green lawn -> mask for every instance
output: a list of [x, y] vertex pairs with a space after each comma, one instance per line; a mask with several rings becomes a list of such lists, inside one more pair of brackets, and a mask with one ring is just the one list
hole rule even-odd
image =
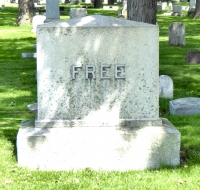
[[[26, 120], [34, 117], [35, 115], [27, 111], [26, 105], [36, 102], [36, 82], [35, 77], [36, 63], [36, 59], [21, 59], [21, 53], [26, 52], [36, 52], [32, 47], [36, 42], [36, 38], [35, 33], [30, 33], [32, 26], [20, 27], [14, 25], [17, 14], [17, 8], [14, 6], [7, 6], [4, 11], [0, 10], [0, 189], [19, 190], [56, 190], [99, 189], [112, 190], [123, 189], [121, 190], [136, 189], [170, 190], [177, 189], [181, 189], [195, 190], [200, 188], [200, 179], [199, 175], [200, 171], [200, 115], [190, 116], [173, 116], [169, 114], [169, 99], [160, 99], [160, 116], [168, 118], [177, 128], [181, 133], [181, 163], [180, 167], [174, 168], [162, 168], [158, 170], [146, 171], [112, 172], [98, 171], [98, 172], [87, 169], [76, 172], [71, 171], [67, 172], [62, 171], [58, 172], [52, 171], [32, 171], [25, 168], [17, 167], [16, 148], [15, 144], [17, 134], [21, 120]], [[159, 12], [157, 19], [160, 30], [160, 74], [170, 75], [174, 82], [174, 99], [184, 97], [200, 97], [200, 69], [199, 65], [191, 64], [186, 64], [184, 61], [187, 50], [200, 50], [200, 20], [195, 20], [189, 17], [180, 17], [164, 16]], [[170, 23], [177, 21], [183, 22], [186, 27], [186, 47], [172, 47], [168, 46], [168, 27]], [[116, 11], [97, 9], [88, 9], [88, 14], [93, 14], [97, 13], [116, 17]], [[64, 19], [69, 18], [69, 12], [67, 12], [60, 18]]]

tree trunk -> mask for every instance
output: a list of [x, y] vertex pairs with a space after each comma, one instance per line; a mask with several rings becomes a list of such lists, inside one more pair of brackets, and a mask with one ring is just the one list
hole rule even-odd
[[135, 21], [148, 23], [152, 24], [156, 24], [156, 18], [157, 4], [157, 0], [128, 0], [127, 5], [127, 19], [129, 20], [133, 20]]
[[94, 8], [102, 8], [103, 7], [102, 0], [94, 0]]
[[200, 0], [196, 0], [196, 6], [194, 16], [194, 18], [200, 18]]
[[113, 0], [108, 0], [108, 4], [113, 5], [115, 1]]
[[19, 0], [18, 3], [18, 16], [16, 22], [17, 25], [28, 25], [32, 24], [32, 19], [34, 15], [34, 0]]

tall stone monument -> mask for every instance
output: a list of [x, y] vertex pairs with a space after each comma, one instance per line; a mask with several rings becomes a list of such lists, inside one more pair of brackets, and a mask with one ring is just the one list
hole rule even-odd
[[17, 137], [18, 157], [18, 165], [35, 169], [60, 170], [82, 169], [86, 168], [108, 170], [117, 170], [122, 171], [129, 170], [158, 168], [164, 165], [179, 166], [180, 134], [168, 120], [159, 118], [159, 77], [158, 73], [159, 57], [158, 41], [159, 33], [158, 26], [154, 25], [109, 17], [96, 15], [60, 22], [48, 23], [37, 27], [37, 79], [38, 109], [35, 121], [23, 121]]
[[55, 0], [57, 1], [54, 0], [54, 1], [47, 0], [49, 1], [46, 1], [46, 18], [45, 23], [50, 22], [59, 21], [60, 19], [60, 14], [59, 5], [59, 1]]

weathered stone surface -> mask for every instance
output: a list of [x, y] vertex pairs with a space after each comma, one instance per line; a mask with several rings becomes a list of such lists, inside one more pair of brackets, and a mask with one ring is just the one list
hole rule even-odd
[[200, 51], [191, 50], [187, 52], [185, 60], [187, 63], [193, 63], [200, 64]]
[[169, 104], [170, 109], [170, 113], [173, 115], [189, 115], [200, 114], [200, 98], [190, 97], [186, 98], [182, 98], [170, 101]]
[[185, 44], [185, 26], [180, 22], [174, 22], [170, 24], [169, 29], [169, 45], [176, 46], [184, 46]]
[[[159, 91], [158, 60], [158, 26], [148, 24], [109, 17], [96, 15], [60, 22], [54, 22], [43, 25], [37, 26], [37, 50], [38, 54], [37, 61], [37, 68], [38, 92], [38, 114], [36, 122], [36, 127], [41, 127], [49, 125], [55, 127], [71, 126], [75, 124], [79, 126], [101, 126], [130, 125], [143, 125], [147, 120], [149, 124], [156, 125], [160, 124], [158, 107]], [[119, 36], [113, 41], [114, 35]], [[95, 74], [89, 73], [95, 70]]]
[[162, 10], [168, 9], [167, 8], [167, 2], [162, 2], [161, 6], [162, 4]]
[[161, 75], [159, 78], [160, 84], [160, 91], [159, 96], [165, 98], [173, 98], [173, 82], [171, 78], [169, 76], [165, 75]]
[[180, 145], [180, 134], [166, 118], [162, 120], [163, 126], [147, 126], [139, 128], [126, 128], [120, 129], [113, 127], [83, 127], [61, 128], [34, 128], [34, 121], [22, 122], [17, 138], [18, 154], [18, 164], [21, 166], [25, 166], [33, 169], [46, 170], [76, 170], [88, 168], [96, 170], [114, 170], [123, 171], [130, 170], [153, 169], [166, 165], [175, 166], [179, 165], [180, 161], [179, 155]]
[[37, 53], [22, 53], [21, 57], [22, 55], [22, 58], [37, 58]]
[[59, 1], [52, 1], [48, 0], [47, 2], [46, 0], [46, 18], [45, 23], [57, 21], [61, 20], [60, 19], [60, 14], [59, 5]]
[[87, 16], [87, 12], [86, 8], [71, 8], [70, 11], [70, 19], [83, 17]]
[[189, 9], [195, 9], [196, 5], [196, 0], [190, 0]]
[[125, 171], [135, 169], [151, 169], [166, 165], [174, 166], [179, 165], [180, 134], [168, 120], [159, 118], [159, 68], [158, 46], [159, 31], [158, 26], [144, 23], [96, 15], [86, 17], [71, 19], [67, 21], [48, 23], [37, 27], [37, 88], [38, 106], [37, 117], [35, 121], [22, 122], [17, 138], [18, 158], [19, 165], [35, 169], [56, 170], [75, 170], [84, 168]]
[[171, 2], [170, 2], [168, 6], [169, 9], [172, 10], [173, 6]]
[[34, 104], [30, 104], [27, 106], [28, 110], [34, 113], [37, 113], [38, 105], [37, 103], [32, 103]]
[[162, 4], [157, 4], [157, 12], [161, 12], [162, 10]]
[[175, 5], [171, 6], [173, 7], [173, 13], [177, 13], [181, 14], [182, 10], [182, 6], [180, 5]]

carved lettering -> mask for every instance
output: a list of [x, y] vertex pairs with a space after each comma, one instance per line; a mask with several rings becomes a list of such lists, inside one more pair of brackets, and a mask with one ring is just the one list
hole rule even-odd
[[82, 66], [80, 66], [72, 65], [72, 79], [74, 80], [76, 78], [76, 74], [78, 74], [79, 73], [77, 69], [75, 68], [82, 68]]
[[[125, 79], [125, 64], [115, 64], [114, 67], [114, 75], [113, 75], [115, 79]], [[86, 64], [85, 67], [85, 79], [96, 79], [96, 68], [94, 64]], [[110, 79], [112, 76], [107, 75], [108, 70], [112, 69], [112, 65], [110, 64], [100, 64], [100, 78], [103, 79]], [[82, 69], [82, 65], [74, 65], [76, 64], [72, 65], [72, 79], [74, 80], [76, 79], [76, 75], [80, 72], [81, 72]], [[81, 69], [77, 69], [80, 68], [81, 68]]]
[[[122, 71], [122, 67], [126, 68], [125, 67], [125, 64], [116, 64], [115, 67], [115, 78], [122, 79], [126, 78], [124, 77], [126, 76], [121, 76]], [[121, 69], [120, 70], [120, 68], [121, 68]]]
[[109, 64], [101, 64], [100, 67], [100, 78], [103, 79], [109, 79], [110, 77], [111, 76], [106, 76], [106, 72], [107, 72], [106, 68], [110, 68], [112, 66]]
[[90, 65], [86, 65], [85, 68], [86, 79], [93, 79], [91, 78], [95, 79], [95, 66], [91, 64]]

